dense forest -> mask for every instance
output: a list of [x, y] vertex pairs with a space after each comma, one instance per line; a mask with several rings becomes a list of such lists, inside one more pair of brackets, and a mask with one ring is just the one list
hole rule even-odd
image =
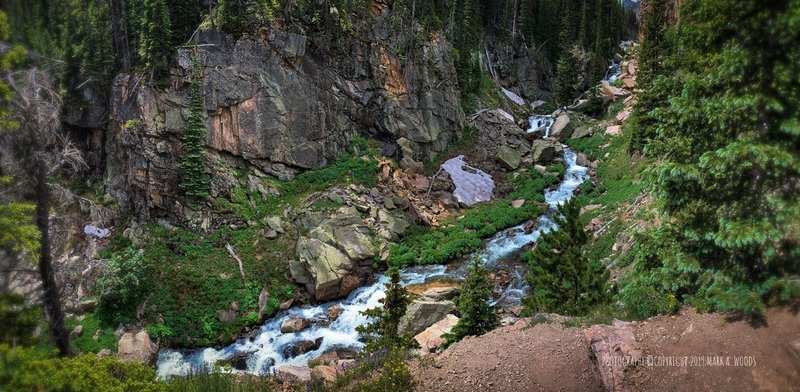
[[[420, 376], [443, 363], [476, 347], [495, 333], [552, 324], [586, 337], [589, 349], [578, 353], [600, 376], [580, 389], [648, 388], [605, 376], [603, 355], [588, 331], [671, 315], [717, 313], [755, 325], [769, 325], [769, 316], [800, 304], [800, 1], [663, 0], [0, 0], [0, 366], [0, 391], [189, 391], [326, 390], [395, 391], [441, 389]], [[788, 333], [787, 354], [800, 356], [800, 337]], [[759, 379], [748, 372], [735, 382], [752, 387]], [[612, 369], [635, 378], [644, 366]], [[775, 382], [792, 386], [792, 374]]]

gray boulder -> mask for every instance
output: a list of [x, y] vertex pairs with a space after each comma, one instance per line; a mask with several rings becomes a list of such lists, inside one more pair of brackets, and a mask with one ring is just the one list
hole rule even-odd
[[401, 319], [398, 326], [398, 333], [403, 334], [410, 333], [415, 335], [421, 332], [443, 318], [448, 314], [455, 311], [455, 304], [451, 301], [442, 301], [416, 300], [408, 305], [406, 313]]
[[520, 164], [521, 160], [521, 154], [517, 151], [507, 146], [503, 146], [498, 149], [497, 153], [496, 160], [503, 165], [503, 167], [509, 170], [514, 170], [518, 168]]
[[123, 333], [118, 343], [117, 354], [117, 358], [123, 361], [138, 361], [147, 364], [154, 364], [158, 350], [158, 345], [151, 340], [147, 332], [143, 330], [135, 333], [131, 332]]
[[531, 149], [533, 161], [537, 163], [545, 163], [552, 162], [555, 157], [563, 151], [561, 144], [556, 140], [550, 138], [546, 139], [541, 139], [533, 141]]
[[574, 122], [572, 122], [568, 114], [565, 113], [560, 115], [556, 118], [554, 123], [551, 129], [549, 137], [554, 138], [558, 140], [563, 143], [571, 136], [574, 130]]

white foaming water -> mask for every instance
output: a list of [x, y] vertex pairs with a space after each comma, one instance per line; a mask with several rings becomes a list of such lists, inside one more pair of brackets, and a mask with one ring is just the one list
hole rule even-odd
[[[345, 299], [318, 305], [310, 305], [291, 309], [281, 312], [261, 326], [259, 334], [253, 338], [243, 338], [221, 349], [210, 348], [191, 350], [181, 350], [165, 349], [160, 351], [157, 366], [157, 373], [162, 378], [200, 372], [237, 355], [246, 355], [246, 373], [267, 374], [282, 365], [305, 365], [311, 360], [332, 349], [361, 349], [363, 345], [356, 330], [356, 326], [364, 324], [369, 320], [360, 312], [380, 305], [379, 300], [384, 297], [385, 285], [390, 279], [380, 274], [374, 284], [357, 289]], [[487, 243], [484, 252], [480, 254], [487, 268], [495, 268], [499, 260], [522, 250], [525, 246], [538, 240], [541, 234], [557, 228], [551, 218], [557, 211], [558, 205], [571, 198], [576, 188], [588, 177], [587, 168], [577, 165], [577, 155], [564, 145], [564, 160], [567, 167], [564, 179], [557, 189], [545, 192], [545, 199], [550, 207], [547, 213], [538, 218], [538, 227], [529, 234], [524, 233], [524, 224], [501, 231]], [[432, 279], [444, 277], [461, 278], [465, 272], [463, 267], [453, 272], [447, 272], [444, 265], [410, 267], [401, 272], [402, 285], [422, 284]], [[522, 267], [516, 266], [511, 283], [493, 303], [502, 306], [518, 305], [528, 289]], [[313, 320], [325, 320], [329, 306], [340, 305], [343, 310], [340, 316], [332, 323], [319, 322], [298, 333], [280, 333], [280, 325], [284, 320], [296, 317]], [[283, 352], [293, 344], [305, 341], [313, 341], [322, 337], [320, 347], [307, 353], [292, 357]], [[508, 231], [513, 231], [515, 235], [509, 236]]]
[[620, 64], [612, 60], [611, 64], [608, 68], [604, 77], [604, 79], [610, 83], [614, 83], [621, 75], [622, 70], [621, 69]]
[[[266, 374], [274, 368], [283, 365], [305, 365], [311, 360], [332, 349], [359, 349], [363, 347], [355, 327], [367, 323], [367, 318], [360, 313], [368, 309], [380, 306], [379, 300], [383, 298], [388, 277], [380, 275], [374, 284], [357, 289], [345, 299], [314, 306], [307, 306], [290, 309], [267, 321], [260, 329], [260, 333], [253, 339], [243, 338], [228, 346], [220, 349], [210, 348], [191, 350], [179, 350], [165, 349], [160, 352], [157, 363], [157, 373], [162, 378], [166, 378], [200, 372], [210, 368], [216, 363], [243, 354], [247, 355], [247, 373]], [[343, 311], [335, 321], [329, 324], [317, 323], [298, 333], [280, 333], [280, 325], [284, 320], [297, 317], [312, 320], [325, 320], [328, 308], [335, 305], [340, 305]], [[446, 275], [446, 266], [441, 265], [415, 267], [404, 270], [401, 274], [401, 283], [405, 285], [425, 283], [427, 280]], [[291, 358], [283, 352], [294, 344], [305, 341], [314, 341], [322, 336], [320, 348]]]
[[545, 191], [545, 200], [549, 205], [549, 211], [538, 218], [538, 226], [529, 233], [525, 233], [525, 224], [501, 231], [488, 242], [482, 255], [486, 268], [494, 268], [498, 260], [517, 252], [525, 246], [534, 242], [544, 233], [557, 228], [552, 219], [553, 214], [557, 213], [558, 206], [572, 197], [574, 192], [588, 177], [588, 168], [581, 166], [577, 164], [577, 155], [564, 145], [564, 159], [566, 167], [564, 178], [557, 189]]
[[531, 133], [535, 132], [544, 131], [544, 138], [548, 137], [555, 120], [552, 115], [534, 115], [529, 117], [529, 127], [526, 133]]

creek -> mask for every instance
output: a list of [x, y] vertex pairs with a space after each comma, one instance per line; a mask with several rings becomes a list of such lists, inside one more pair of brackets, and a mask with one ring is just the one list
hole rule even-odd
[[[307, 365], [309, 361], [328, 351], [336, 349], [358, 350], [364, 347], [356, 327], [370, 321], [361, 312], [367, 309], [379, 306], [389, 278], [383, 275], [378, 275], [374, 284], [360, 287], [344, 299], [321, 304], [302, 306], [282, 311], [262, 325], [257, 335], [240, 339], [225, 347], [187, 350], [165, 349], [160, 351], [157, 363], [157, 374], [163, 378], [178, 375], [184, 375], [210, 368], [215, 364], [235, 358], [242, 358], [238, 371], [257, 374], [268, 374], [278, 367], [284, 365]], [[558, 206], [573, 196], [574, 192], [588, 177], [588, 168], [578, 165], [576, 154], [564, 145], [564, 162], [566, 169], [563, 179], [557, 188], [545, 191], [545, 200], [549, 207], [548, 211], [539, 217], [536, 228], [526, 234], [525, 224], [502, 230], [487, 242], [479, 256], [487, 269], [497, 269], [503, 260], [521, 252], [525, 247], [537, 241], [542, 234], [558, 228], [553, 219], [558, 212]], [[455, 268], [442, 265], [409, 267], [401, 272], [402, 285], [422, 284], [438, 279], [447, 278], [459, 280], [464, 276], [464, 267]], [[505, 307], [518, 306], [529, 288], [524, 277], [525, 269], [517, 265], [512, 271], [510, 283], [505, 287], [496, 288], [500, 295], [491, 301], [496, 305]], [[301, 318], [318, 321], [305, 330], [295, 333], [280, 333], [281, 322], [290, 318]], [[318, 348], [293, 356], [296, 346], [318, 340], [322, 338]], [[336, 304], [342, 308], [340, 316], [331, 322], [327, 322], [327, 310]]]

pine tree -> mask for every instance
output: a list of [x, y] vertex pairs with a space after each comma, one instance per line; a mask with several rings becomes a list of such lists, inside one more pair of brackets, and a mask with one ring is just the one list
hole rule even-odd
[[183, 151], [182, 160], [180, 164], [181, 176], [180, 188], [189, 199], [199, 201], [207, 197], [210, 186], [210, 177], [206, 170], [205, 153], [204, 149], [208, 132], [204, 114], [205, 114], [202, 76], [199, 61], [195, 60], [193, 66], [193, 75], [191, 83], [189, 115], [182, 143]]
[[499, 326], [499, 319], [494, 307], [488, 303], [492, 294], [492, 287], [489, 281], [487, 271], [482, 267], [480, 258], [474, 258], [469, 264], [466, 277], [461, 287], [461, 292], [455, 300], [460, 319], [450, 332], [444, 336], [448, 345], [458, 341], [467, 336], [479, 336]]
[[176, 46], [184, 44], [197, 29], [202, 20], [203, 11], [205, 10], [204, 4], [204, 0], [173, 0], [169, 2], [169, 10], [172, 23], [172, 30], [171, 45]]
[[79, 50], [78, 56], [81, 60], [83, 73], [99, 78], [103, 82], [112, 76], [114, 69], [114, 55], [111, 37], [111, 28], [109, 14], [110, 10], [106, 1], [91, 1], [86, 10], [86, 22], [81, 26], [81, 30], [82, 41]]
[[575, 65], [578, 47], [572, 47], [566, 46], [559, 51], [559, 58], [556, 64], [556, 77], [555, 96], [558, 103], [566, 105], [572, 102], [576, 95], [578, 88], [578, 74], [580, 71]]
[[399, 271], [393, 269], [387, 273], [390, 275], [390, 282], [386, 283], [386, 297], [380, 300], [383, 306], [366, 310], [361, 313], [375, 320], [368, 324], [357, 327], [357, 331], [362, 334], [366, 334], [374, 337], [367, 345], [365, 349], [368, 352], [404, 347], [408, 344], [409, 338], [398, 334], [398, 327], [401, 318], [405, 315], [410, 299], [406, 290], [400, 283], [400, 278]]
[[219, 0], [217, 8], [217, 15], [218, 21], [223, 31], [230, 33], [237, 37], [246, 32], [249, 26], [248, 19], [248, 8], [250, 4], [248, 0]]
[[[667, 34], [671, 50], [659, 67], [661, 75], [655, 77], [649, 87], [654, 93], [665, 98], [651, 111], [655, 138], [646, 145], [645, 152], [663, 158], [652, 172], [649, 181], [667, 217], [664, 231], [675, 237], [675, 249], [666, 260], [651, 260], [653, 273], [674, 269], [690, 260], [699, 267], [696, 276], [680, 275], [684, 291], [676, 293], [679, 299], [719, 310], [738, 310], [749, 314], [763, 312], [764, 304], [757, 304], [761, 297], [778, 300], [790, 298], [786, 291], [779, 295], [775, 285], [800, 271], [800, 240], [797, 234], [797, 224], [800, 220], [800, 40], [800, 29], [795, 28], [800, 21], [800, 5], [796, 2], [778, 2], [767, 8], [761, 1], [720, 0], [709, 2], [689, 0], [681, 11], [681, 22]], [[673, 291], [676, 281], [663, 281], [663, 289]]]
[[667, 10], [668, 0], [649, 0], [642, 12], [642, 43], [639, 50], [638, 61], [637, 85], [644, 90], [640, 93], [632, 115], [631, 123], [633, 124], [629, 149], [631, 153], [643, 152], [647, 142], [656, 136], [655, 126], [656, 120], [649, 114], [653, 109], [664, 104], [667, 96], [650, 87], [655, 76], [666, 72], [664, 58], [670, 51], [669, 45], [666, 39], [667, 19]]
[[523, 300], [528, 312], [553, 312], [569, 315], [582, 315], [587, 313], [591, 308], [608, 300], [609, 296], [607, 286], [609, 274], [602, 263], [588, 260], [582, 251], [589, 237], [580, 225], [580, 205], [572, 199], [561, 206], [560, 212], [564, 215], [556, 221], [559, 228], [542, 236], [535, 248], [524, 255], [524, 259], [530, 264], [530, 271], [528, 281], [532, 290], [531, 294]]
[[173, 47], [171, 42], [172, 38], [171, 20], [169, 14], [169, 9], [166, 4], [165, 0], [144, 0], [141, 16], [139, 20], [139, 54], [145, 68], [149, 70], [153, 74], [159, 74], [167, 69]]

